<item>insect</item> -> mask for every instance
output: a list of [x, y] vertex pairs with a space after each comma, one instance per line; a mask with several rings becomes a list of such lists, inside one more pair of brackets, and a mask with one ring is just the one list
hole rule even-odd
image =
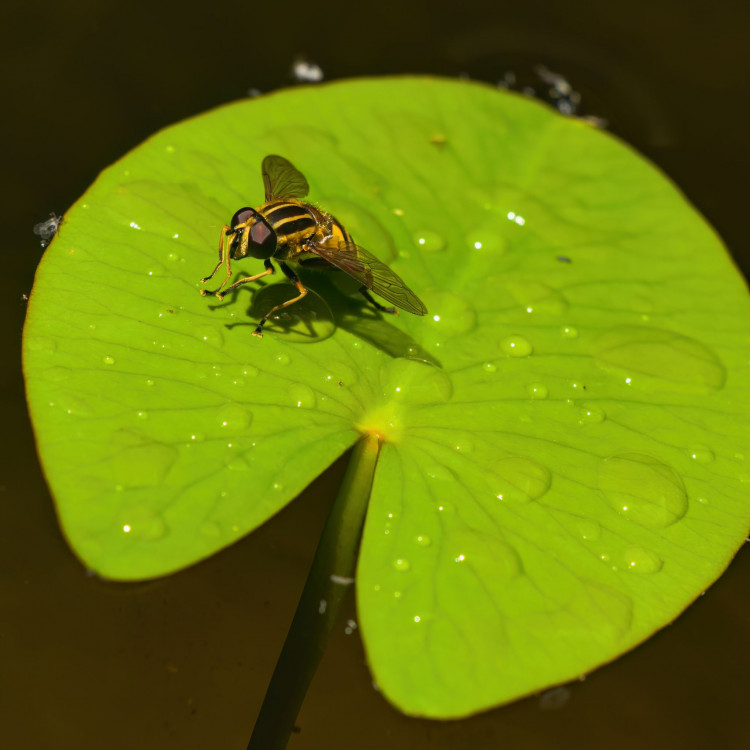
[[[359, 291], [369, 303], [382, 312], [397, 314], [396, 307], [384, 307], [368, 293], [373, 291], [402, 309], [417, 315], [424, 315], [428, 311], [423, 303], [389, 267], [363, 248], [355, 244], [347, 231], [336, 218], [313, 205], [302, 201], [310, 190], [306, 179], [287, 159], [277, 155], [267, 155], [262, 162], [262, 175], [265, 187], [265, 202], [256, 208], [244, 207], [235, 212], [230, 224], [222, 227], [219, 245], [219, 261], [210, 275], [200, 280], [202, 284], [208, 282], [222, 266], [227, 270], [224, 280], [216, 290], [200, 289], [203, 296], [211, 294], [221, 299], [229, 292], [245, 284], [276, 273], [271, 259], [276, 260], [282, 271], [299, 292], [298, 296], [273, 307], [259, 322], [253, 332], [255, 336], [262, 337], [263, 326], [275, 312], [303, 299], [309, 291], [288, 263], [316, 270], [340, 270], [362, 283]], [[249, 257], [264, 261], [265, 271], [242, 279], [223, 289], [231, 277], [231, 261]]]

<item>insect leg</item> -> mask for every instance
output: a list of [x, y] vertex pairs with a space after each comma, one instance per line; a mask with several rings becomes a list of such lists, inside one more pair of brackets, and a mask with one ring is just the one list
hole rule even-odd
[[242, 285], [259, 279], [268, 275], [271, 275], [275, 273], [275, 269], [269, 259], [265, 259], [264, 264], [266, 269], [265, 271], [252, 276], [241, 279], [228, 287], [222, 291], [217, 290], [215, 294], [221, 301], [226, 294]]
[[[243, 234], [243, 241], [247, 242], [246, 235], [249, 235], [249, 227], [246, 223], [245, 225], [239, 225], [233, 229], [227, 227], [221, 232], [224, 238], [223, 253], [223, 258], [226, 268], [226, 276], [218, 288], [214, 290], [201, 290], [201, 295], [204, 296], [212, 294], [218, 296], [221, 289], [229, 280], [231, 276], [230, 242], [229, 237], [241, 230]], [[221, 260], [214, 271], [215, 272], [221, 264]]]
[[386, 307], [377, 302], [370, 294], [366, 286], [361, 286], [359, 291], [369, 303], [373, 305], [379, 311], [397, 315], [399, 314], [397, 308], [393, 307]]
[[287, 307], [303, 298], [307, 295], [308, 291], [303, 285], [296, 273], [283, 262], [280, 261], [279, 264], [282, 270], [287, 277], [298, 289], [299, 295], [279, 305], [274, 306], [261, 320], [252, 334], [262, 338], [262, 330], [269, 317], [276, 311]]
[[[223, 225], [221, 233], [219, 247], [219, 261], [210, 275], [201, 279], [201, 283], [205, 283], [213, 277], [224, 261], [224, 252], [225, 240], [227, 232], [231, 228], [227, 225]], [[204, 294], [203, 290], [200, 294]]]

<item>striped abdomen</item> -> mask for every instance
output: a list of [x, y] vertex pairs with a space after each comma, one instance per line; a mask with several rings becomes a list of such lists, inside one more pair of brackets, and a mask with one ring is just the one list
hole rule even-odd
[[305, 204], [284, 200], [271, 202], [260, 207], [257, 211], [263, 216], [274, 231], [277, 239], [277, 251], [286, 245], [293, 249], [310, 237], [316, 231], [317, 223], [311, 211]]

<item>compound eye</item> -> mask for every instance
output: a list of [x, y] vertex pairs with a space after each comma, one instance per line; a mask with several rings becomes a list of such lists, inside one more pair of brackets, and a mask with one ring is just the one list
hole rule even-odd
[[234, 215], [231, 221], [231, 227], [234, 228], [239, 225], [244, 223], [253, 217], [257, 215], [256, 211], [250, 207], [244, 207], [237, 211]]
[[251, 227], [250, 232], [250, 238], [252, 243], [259, 245], [265, 245], [273, 233], [272, 231], [265, 222], [258, 222]]

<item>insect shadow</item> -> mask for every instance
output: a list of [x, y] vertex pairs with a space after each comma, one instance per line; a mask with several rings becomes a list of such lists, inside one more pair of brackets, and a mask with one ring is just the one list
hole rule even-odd
[[[441, 363], [415, 341], [412, 337], [390, 322], [390, 317], [378, 312], [365, 302], [341, 292], [329, 274], [309, 273], [305, 279], [305, 284], [310, 293], [305, 298], [294, 305], [279, 311], [269, 321], [265, 329], [296, 343], [315, 343], [330, 337], [338, 327], [344, 329], [394, 358], [403, 358], [421, 362], [437, 367], [442, 367]], [[282, 303], [295, 296], [295, 288], [285, 283], [264, 284], [262, 280], [253, 288], [245, 287], [230, 292], [222, 303], [209, 306], [212, 310], [239, 303], [240, 295], [246, 290], [252, 293], [252, 300], [247, 312], [249, 321], [226, 324], [226, 328], [245, 327], [255, 328], [255, 322], [260, 312]], [[348, 282], [349, 278], [340, 273], [338, 280]]]

